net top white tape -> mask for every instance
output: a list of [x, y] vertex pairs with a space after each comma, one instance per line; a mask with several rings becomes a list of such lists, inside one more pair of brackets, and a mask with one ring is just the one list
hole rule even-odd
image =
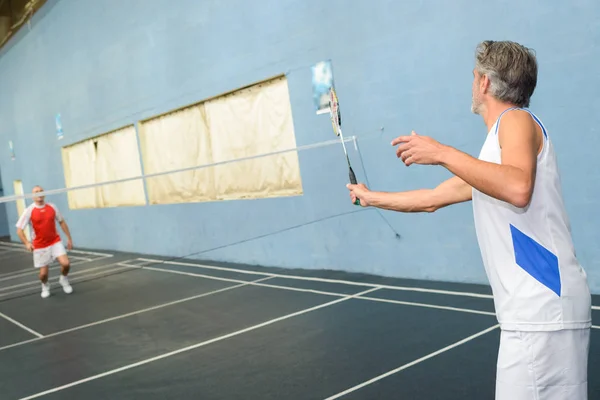
[[[29, 193], [22, 195], [16, 195], [0, 197], [0, 203], [6, 203], [22, 199], [31, 199], [35, 197], [54, 195], [76, 190], [93, 188], [113, 184], [132, 181], [160, 176], [212, 167], [222, 165], [265, 157], [280, 154], [297, 151], [301, 151], [333, 145], [339, 144], [343, 141], [337, 138], [333, 140], [325, 141], [267, 153], [225, 161], [172, 170], [149, 174], [144, 174], [137, 176], [109, 181], [90, 184], [57, 189], [46, 190], [42, 192], [33, 193]], [[343, 139], [344, 142], [354, 142], [356, 145], [356, 136], [351, 136]]]

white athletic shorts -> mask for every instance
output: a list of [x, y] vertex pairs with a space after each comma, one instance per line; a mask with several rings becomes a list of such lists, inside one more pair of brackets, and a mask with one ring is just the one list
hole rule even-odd
[[34, 265], [35, 268], [39, 268], [49, 266], [50, 263], [58, 257], [62, 256], [67, 254], [64, 245], [60, 241], [46, 248], [34, 249], [33, 253]]
[[558, 331], [542, 332], [502, 331], [501, 335], [497, 366], [496, 393], [496, 400], [588, 400], [587, 391], [588, 387], [587, 378], [590, 329], [571, 329]]

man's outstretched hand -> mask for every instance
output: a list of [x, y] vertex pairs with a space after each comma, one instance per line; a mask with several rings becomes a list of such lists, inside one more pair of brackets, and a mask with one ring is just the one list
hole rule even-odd
[[444, 145], [429, 137], [418, 135], [413, 131], [411, 135], [407, 136], [400, 136], [392, 141], [392, 146], [397, 146], [396, 153], [397, 157], [401, 159], [407, 167], [413, 164], [432, 165], [440, 164], [443, 156], [449, 147]]

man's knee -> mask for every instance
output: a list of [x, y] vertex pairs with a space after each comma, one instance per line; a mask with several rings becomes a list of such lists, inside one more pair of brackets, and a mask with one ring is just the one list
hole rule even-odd
[[61, 270], [63, 273], [64, 274], [68, 273], [70, 269], [70, 261], [69, 263], [68, 261], [63, 264], [61, 264]]
[[45, 283], [47, 281], [48, 277], [48, 271], [45, 269], [41, 269], [39, 273], [39, 279], [43, 282]]

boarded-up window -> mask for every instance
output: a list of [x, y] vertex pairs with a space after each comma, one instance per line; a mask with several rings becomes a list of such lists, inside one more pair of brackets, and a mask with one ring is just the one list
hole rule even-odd
[[265, 82], [162, 116], [141, 123], [140, 137], [145, 173], [150, 174], [228, 161], [232, 162], [181, 173], [161, 175], [147, 180], [148, 193], [151, 204], [158, 204], [233, 199], [290, 196], [302, 194], [302, 188], [298, 156], [294, 151], [242, 161], [235, 161], [243, 158], [263, 155], [296, 147], [287, 82], [284, 76]]
[[[133, 125], [122, 129], [69, 146], [63, 148], [62, 152], [66, 183], [68, 188], [84, 185], [100, 183], [123, 179], [131, 178], [142, 175], [136, 133]], [[108, 185], [102, 185], [92, 188], [68, 191], [69, 208], [74, 209], [145, 205], [146, 204], [143, 180], [139, 179]]]
[[[206, 122], [204, 106], [200, 104], [146, 121], [140, 125], [140, 138], [145, 174], [151, 174], [195, 167], [212, 163], [210, 136]], [[204, 168], [147, 178], [146, 184], [150, 203], [155, 204], [207, 201], [216, 199], [213, 182], [213, 171], [209, 168]]]

